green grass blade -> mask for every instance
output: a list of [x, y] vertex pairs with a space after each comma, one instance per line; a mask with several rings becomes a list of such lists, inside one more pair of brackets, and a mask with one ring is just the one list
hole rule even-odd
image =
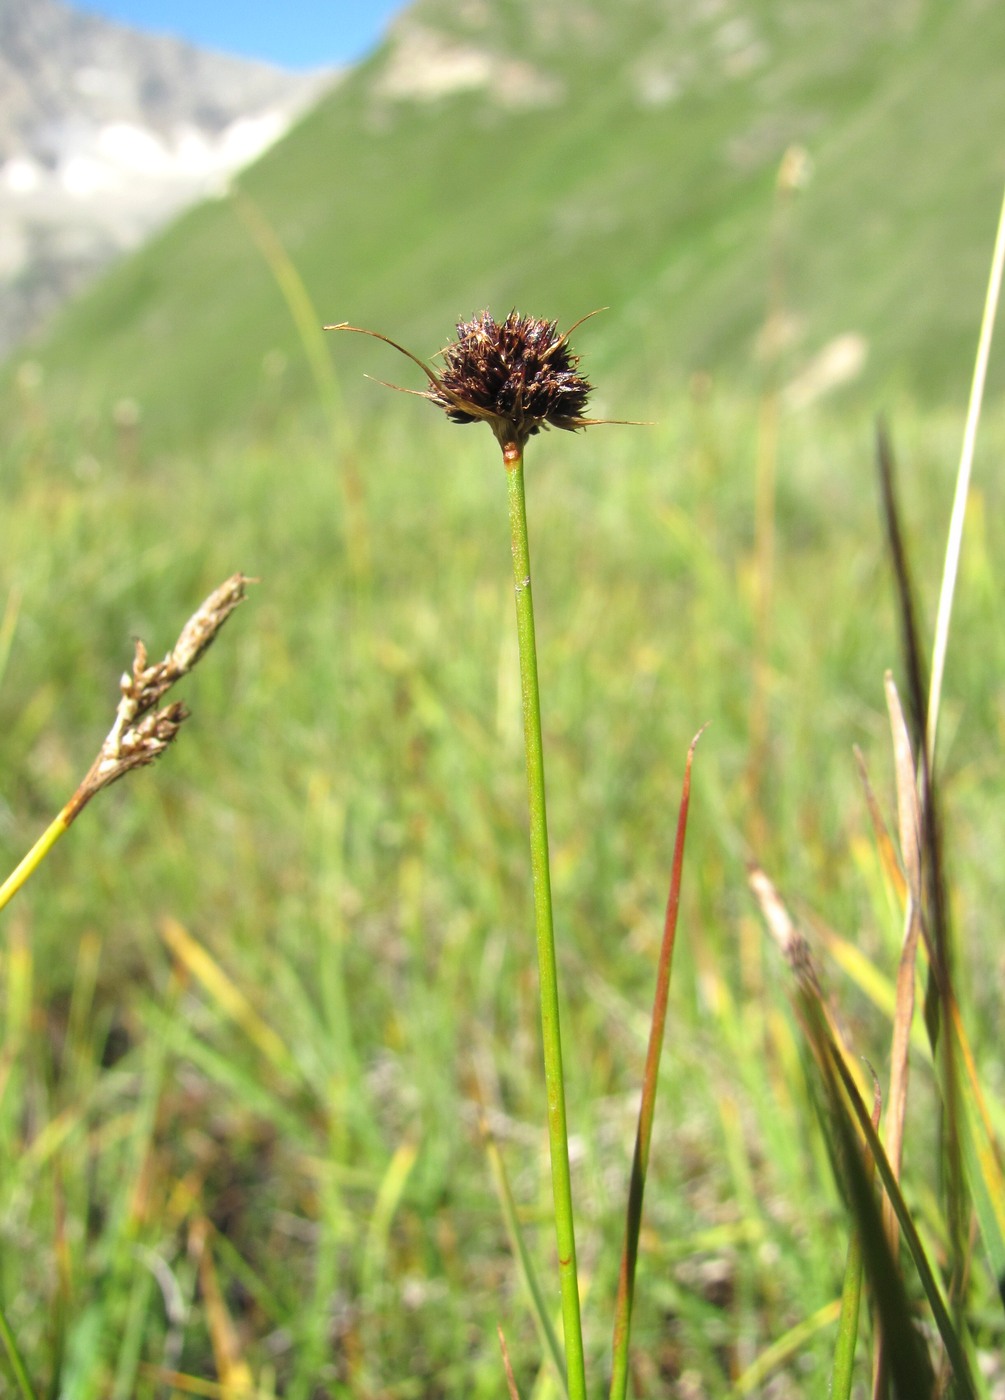
[[0, 1340], [3, 1344], [10, 1367], [24, 1400], [36, 1400], [35, 1393], [31, 1385], [25, 1365], [22, 1359], [13, 1334], [2, 1308], [0, 1308]]
[[860, 1228], [853, 1226], [850, 1236], [842, 1292], [837, 1341], [834, 1353], [829, 1394], [830, 1400], [850, 1400], [858, 1335], [863, 1271], [863, 1255]]
[[[904, 1235], [953, 1370], [961, 1396], [975, 1397], [976, 1391], [963, 1343], [954, 1326], [937, 1280], [882, 1144], [843, 1057], [820, 1025], [817, 1048], [837, 1073], [879, 1173]], [[852, 1179], [855, 1211], [862, 1226], [867, 1262], [879, 1270], [881, 1286], [895, 1290], [898, 1286], [890, 1280], [882, 1250], [890, 1254], [870, 1186], [867, 1194], [869, 1205], [856, 1181]], [[847, 1113], [837, 1112], [833, 1117], [843, 1133], [845, 1125], [851, 1131]], [[853, 1163], [858, 1156], [857, 1152], [850, 1155]], [[891, 1348], [891, 1366], [895, 1363]], [[854, 1179], [854, 1164], [850, 1171]], [[826, 1062], [820, 1065], [826, 1071]]]
[[562, 1396], [567, 1397], [564, 1359], [522, 1231], [502, 1155], [487, 1125], [483, 1121], [482, 1132], [485, 1150], [511, 1248], [521, 1274], [531, 1312], [543, 1350], [550, 1362]]
[[[896, 1397], [927, 1397], [934, 1393], [934, 1377], [926, 1346], [915, 1327], [910, 1303], [899, 1266], [883, 1228], [879, 1206], [873, 1189], [872, 1172], [863, 1158], [859, 1138], [833, 1075], [824, 1060], [820, 1064], [825, 1087], [830, 1122], [833, 1129], [855, 1229], [862, 1241], [864, 1261], [869, 1273], [874, 1301], [880, 1319], [885, 1363]], [[831, 1053], [831, 1062], [843, 1079], [843, 1068], [838, 1055]], [[972, 1384], [967, 1391], [961, 1386], [961, 1394], [974, 1395]], [[818, 1047], [826, 1056], [831, 1049]]]
[[986, 1252], [1003, 1306], [1005, 1306], [1005, 1180], [997, 1153], [973, 1057], [955, 1001], [951, 1008], [950, 1022], [957, 1043], [960, 1074], [962, 1146], [966, 1175]]
[[831, 1300], [809, 1317], [801, 1320], [772, 1341], [735, 1380], [731, 1394], [737, 1397], [758, 1396], [762, 1394], [765, 1381], [775, 1369], [798, 1353], [815, 1334], [832, 1325], [840, 1316], [840, 1300]]

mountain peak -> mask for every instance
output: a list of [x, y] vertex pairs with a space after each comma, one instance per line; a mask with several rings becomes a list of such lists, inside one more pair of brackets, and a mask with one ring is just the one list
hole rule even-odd
[[51, 311], [122, 252], [132, 248], [184, 206], [212, 192], [286, 131], [293, 119], [335, 78], [333, 73], [296, 74], [259, 62], [203, 50], [172, 36], [144, 33], [53, 0], [2, 0], [0, 18], [0, 354], [40, 325]]

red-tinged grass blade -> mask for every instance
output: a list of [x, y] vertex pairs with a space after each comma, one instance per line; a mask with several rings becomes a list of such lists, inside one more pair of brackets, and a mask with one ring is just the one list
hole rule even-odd
[[656, 985], [631, 1176], [613, 1336], [613, 1364], [610, 1391], [611, 1400], [623, 1400], [627, 1387], [629, 1340], [644, 1190], [648, 1164], [660, 1062], [665, 1026], [673, 954], [679, 906], [693, 755], [704, 728], [693, 738], [687, 754], [678, 818], [670, 885], [657, 973]]
[[521, 1274], [531, 1312], [543, 1351], [550, 1362], [555, 1381], [562, 1396], [569, 1400], [565, 1378], [566, 1370], [562, 1350], [554, 1330], [523, 1234], [502, 1156], [487, 1124], [483, 1117], [481, 1125], [484, 1146], [512, 1252]]
[[497, 1331], [507, 1382], [507, 1388], [511, 1400], [520, 1400], [519, 1392], [515, 1380], [503, 1331], [501, 1326], [497, 1326]]

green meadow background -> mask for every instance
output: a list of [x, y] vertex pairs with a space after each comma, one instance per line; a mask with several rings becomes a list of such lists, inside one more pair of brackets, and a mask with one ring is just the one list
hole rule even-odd
[[[700, 725], [676, 961], [642, 1241], [631, 1380], [637, 1396], [822, 1396], [826, 1389], [848, 1232], [785, 993], [783, 969], [746, 888], [749, 859], [768, 870], [816, 946], [845, 1029], [883, 1081], [902, 916], [884, 878], [853, 751], [859, 746], [890, 827], [896, 824], [883, 676], [901, 657], [875, 478], [875, 416], [883, 412], [893, 440], [924, 637], [930, 639], [978, 325], [1005, 168], [1005, 9], [990, 2], [701, 6], [500, 0], [487, 11], [419, 0], [409, 24], [500, 56], [486, 88], [421, 100], [387, 95], [400, 41], [393, 37], [222, 198], [194, 210], [109, 275], [2, 372], [0, 550], [0, 856], [11, 869], [77, 786], [109, 727], [134, 636], [159, 657], [206, 593], [238, 569], [258, 581], [182, 693], [194, 715], [166, 759], [98, 797], [4, 914], [0, 952], [0, 1299], [38, 1396], [497, 1396], [505, 1384], [495, 1327], [502, 1325], [522, 1396], [555, 1394], [508, 1244], [479, 1125], [484, 1117], [500, 1147], [550, 1307], [557, 1299], [528, 870], [523, 756], [503, 472], [492, 440], [364, 377], [422, 389], [417, 371], [383, 344], [317, 329], [343, 319], [384, 332], [429, 357], [475, 309], [590, 320], [574, 333], [598, 416], [640, 422], [534, 438], [527, 463], [569, 1098], [588, 1360], [596, 1394], [604, 1383], [632, 1142], [684, 757]], [[996, 356], [980, 435], [948, 666], [939, 755], [961, 999], [996, 1131], [1003, 1129], [1001, 866], [1005, 372]], [[915, 1060], [904, 1187], [933, 1256], [941, 1259], [937, 1093], [921, 1053]], [[968, 1308], [988, 1396], [1001, 1395], [1002, 1311], [977, 1253]], [[824, 347], [852, 333], [868, 348], [858, 377], [813, 400], [791, 388]], [[756, 494], [772, 482], [773, 561], [767, 574]]]

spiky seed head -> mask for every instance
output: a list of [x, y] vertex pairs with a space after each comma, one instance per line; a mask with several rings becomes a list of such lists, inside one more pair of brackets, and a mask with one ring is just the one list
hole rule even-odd
[[529, 438], [548, 426], [571, 431], [594, 422], [584, 416], [591, 385], [579, 371], [579, 357], [571, 351], [566, 334], [558, 334], [557, 323], [522, 315], [514, 310], [500, 323], [486, 310], [457, 325], [458, 338], [441, 352], [444, 369], [432, 379], [425, 396], [457, 423], [488, 421], [501, 444], [514, 443], [522, 447]]

